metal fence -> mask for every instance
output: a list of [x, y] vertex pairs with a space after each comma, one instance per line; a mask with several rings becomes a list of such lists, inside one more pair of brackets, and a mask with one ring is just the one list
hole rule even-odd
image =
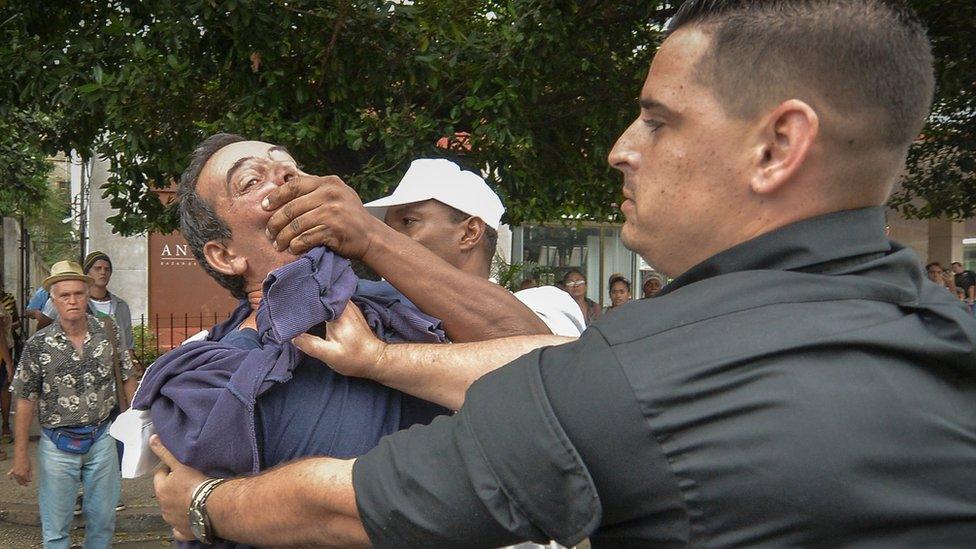
[[194, 314], [189, 313], [161, 315], [141, 315], [133, 326], [133, 334], [135, 346], [135, 354], [140, 363], [147, 366], [160, 355], [178, 346], [186, 340], [202, 330], [206, 330], [229, 317], [230, 313], [219, 313], [205, 314], [201, 312]]

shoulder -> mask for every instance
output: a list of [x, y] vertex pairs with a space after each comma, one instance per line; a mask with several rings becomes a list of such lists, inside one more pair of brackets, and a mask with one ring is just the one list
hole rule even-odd
[[563, 336], [576, 337], [586, 328], [582, 310], [567, 292], [553, 286], [543, 286], [522, 290], [514, 293], [515, 297], [539, 316], [547, 325], [553, 334]]
[[53, 333], [55, 324], [53, 323], [35, 332], [25, 343], [25, 351], [36, 351], [42, 349], [47, 344], [46, 339]]
[[514, 293], [513, 295], [530, 308], [549, 309], [571, 311], [580, 309], [569, 294], [553, 286], [542, 286], [540, 287], [524, 289]]

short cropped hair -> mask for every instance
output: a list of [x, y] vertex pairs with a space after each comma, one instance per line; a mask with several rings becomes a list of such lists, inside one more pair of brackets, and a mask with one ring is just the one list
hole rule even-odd
[[235, 298], [241, 299], [246, 297], [244, 277], [219, 273], [208, 263], [203, 251], [208, 241], [227, 243], [232, 237], [231, 229], [227, 224], [215, 211], [211, 205], [198, 194], [197, 187], [199, 176], [208, 160], [220, 149], [230, 144], [247, 140], [242, 136], [226, 133], [218, 133], [207, 138], [198, 145], [191, 156], [189, 165], [181, 176], [178, 189], [180, 224], [181, 231], [201, 267], [222, 286], [230, 291]]
[[[486, 224], [484, 236], [482, 240], [482, 251], [489, 264], [494, 257], [496, 251], [498, 235], [497, 230], [491, 227]], [[465, 221], [472, 216], [454, 207], [444, 204], [450, 211], [450, 220], [455, 223], [460, 223]]]
[[684, 27], [697, 26], [712, 38], [710, 48], [695, 68], [701, 83], [711, 87], [729, 115], [745, 118], [756, 116], [761, 110], [789, 99], [800, 99], [814, 106], [821, 104], [834, 108], [843, 117], [870, 117], [870, 134], [857, 138], [893, 149], [906, 148], [918, 136], [930, 109], [934, 87], [933, 60], [929, 41], [918, 17], [903, 0], [687, 0], [668, 24], [668, 35]]

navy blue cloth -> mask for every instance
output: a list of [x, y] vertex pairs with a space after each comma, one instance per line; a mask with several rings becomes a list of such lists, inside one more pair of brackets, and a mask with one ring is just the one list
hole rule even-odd
[[[428, 424], [435, 416], [450, 413], [447, 409], [423, 400], [391, 390], [370, 380], [342, 376], [318, 360], [306, 356], [294, 371], [291, 381], [273, 387], [258, 398], [256, 412], [262, 469], [301, 457], [323, 455], [341, 458], [357, 457], [373, 448], [381, 437], [414, 424]], [[412, 304], [388, 283], [382, 282], [361, 281], [352, 299], [367, 311], [375, 332], [388, 342], [403, 342], [402, 334], [408, 330], [397, 323], [426, 322], [422, 317], [409, 314]], [[229, 332], [221, 341], [244, 350], [259, 349], [261, 345], [257, 331], [246, 328]]]
[[261, 348], [260, 337], [256, 330], [249, 328], [243, 328], [241, 329], [228, 332], [226, 336], [221, 339], [221, 342], [243, 350], [252, 350]]
[[[306, 356], [290, 343], [292, 338], [340, 315], [350, 300], [359, 305], [374, 334], [387, 341], [445, 342], [446, 338], [439, 320], [421, 312], [387, 283], [359, 282], [347, 261], [324, 248], [317, 248], [271, 273], [263, 284], [264, 298], [256, 313], [257, 330], [237, 329], [251, 313], [250, 304], [243, 299], [228, 320], [213, 327], [205, 340], [187, 343], [163, 355], [147, 370], [132, 404], [135, 409], [149, 409], [157, 434], [178, 460], [212, 476], [232, 476], [255, 472], [290, 459], [314, 455], [346, 457], [358, 456], [375, 446], [383, 436], [414, 423], [426, 423], [449, 410], [370, 381], [339, 375], [317, 360]], [[222, 540], [211, 547], [244, 547]], [[205, 547], [197, 542], [178, 544], [182, 547]]]
[[[251, 312], [248, 303], [243, 300], [228, 320], [213, 327], [206, 340], [187, 343], [159, 358], [147, 371], [132, 404], [136, 409], [149, 409], [155, 428], [164, 443], [179, 460], [212, 476], [229, 476], [260, 471], [262, 462], [275, 463], [288, 458], [334, 452], [338, 456], [351, 456], [374, 446], [382, 436], [402, 427], [402, 408], [410, 408], [412, 421], [431, 418], [448, 410], [429, 403], [419, 406], [413, 398], [379, 384], [338, 375], [320, 362], [308, 358], [290, 343], [293, 337], [340, 315], [350, 298], [362, 308], [368, 323], [378, 336], [388, 341], [444, 342], [445, 337], [438, 320], [421, 312], [385, 284], [363, 283], [363, 293], [355, 293], [359, 283], [347, 261], [322, 248], [317, 248], [270, 274], [264, 284], [264, 299], [257, 311], [257, 332], [260, 348], [240, 348], [248, 338], [237, 329]], [[273, 455], [263, 460], [258, 442], [259, 430], [268, 432], [262, 438]], [[256, 402], [267, 392], [268, 399], [261, 398], [261, 429], [255, 421]], [[412, 413], [419, 407], [427, 413]], [[305, 416], [299, 424], [296, 414]]]

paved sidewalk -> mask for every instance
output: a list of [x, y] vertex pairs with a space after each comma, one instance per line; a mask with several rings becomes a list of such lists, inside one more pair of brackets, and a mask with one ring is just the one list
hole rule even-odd
[[[37, 500], [37, 435], [30, 441], [33, 481], [26, 486], [21, 486], [5, 475], [12, 465], [13, 444], [2, 445], [10, 457], [5, 461], [0, 461], [0, 537], [0, 549], [35, 547], [40, 547], [40, 521]], [[163, 520], [155, 501], [151, 475], [142, 478], [122, 481], [122, 500], [126, 506], [125, 510], [118, 512], [116, 526], [116, 547], [161, 547], [160, 540], [169, 542], [169, 529]], [[75, 519], [75, 528], [83, 528], [83, 519], [79, 517]], [[83, 529], [76, 529], [72, 537], [83, 538]], [[140, 543], [151, 543], [151, 545], [140, 545]]]

